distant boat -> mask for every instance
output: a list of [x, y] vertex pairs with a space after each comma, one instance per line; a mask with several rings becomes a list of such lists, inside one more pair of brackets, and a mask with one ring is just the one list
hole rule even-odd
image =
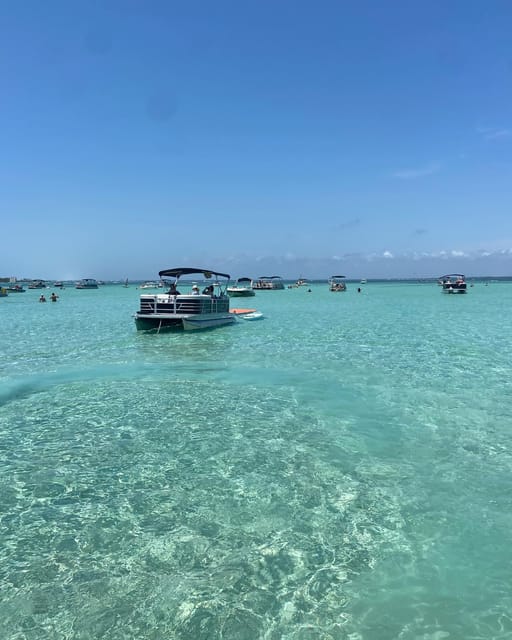
[[252, 288], [256, 290], [280, 290], [285, 288], [281, 276], [261, 276], [257, 281], [253, 281]]
[[128, 282], [128, 278], [126, 278], [124, 282], [124, 285], [122, 285], [126, 288], [130, 287], [129, 286]]
[[252, 280], [247, 277], [242, 277], [237, 279], [234, 285], [227, 287], [227, 292], [230, 297], [251, 297], [255, 295], [255, 292], [252, 287]]
[[347, 287], [345, 281], [345, 276], [341, 275], [333, 275], [328, 281], [329, 287], [329, 291], [334, 292], [341, 292], [346, 291]]
[[363, 278], [362, 280], [361, 278], [360, 284], [365, 284], [367, 283], [367, 279]]
[[29, 289], [39, 289], [46, 288], [47, 286], [45, 281], [44, 280], [36, 279], [38, 280], [33, 280], [28, 286]]
[[89, 278], [84, 278], [77, 282], [76, 285], [76, 289], [98, 289], [98, 283], [95, 279]]
[[302, 286], [306, 286], [309, 284], [307, 280], [301, 276], [294, 284], [288, 285], [289, 290], [290, 289], [293, 288], [297, 288]]
[[439, 283], [442, 287], [442, 292], [448, 294], [463, 294], [467, 293], [467, 286], [464, 274], [448, 274], [439, 278]]
[[13, 276], [9, 278], [9, 282], [7, 286], [3, 287], [8, 293], [16, 293], [25, 292], [25, 290], [22, 286], [17, 283], [17, 278]]

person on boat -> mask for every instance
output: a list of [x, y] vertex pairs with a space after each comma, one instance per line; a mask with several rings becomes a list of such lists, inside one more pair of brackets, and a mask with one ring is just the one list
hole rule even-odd
[[214, 286], [211, 284], [204, 288], [204, 289], [202, 293], [205, 295], [213, 295]]
[[192, 295], [199, 295], [199, 289], [198, 285], [193, 285], [192, 288]]
[[50, 297], [50, 298], [52, 302], [56, 302], [58, 300], [58, 296], [54, 293], [56, 292], [52, 292], [52, 293]]
[[173, 282], [170, 286], [168, 293], [170, 295], [180, 295], [180, 293], [176, 288], [176, 284], [174, 283]]
[[39, 302], [46, 302], [46, 299], [44, 295], [42, 293], [39, 299]]

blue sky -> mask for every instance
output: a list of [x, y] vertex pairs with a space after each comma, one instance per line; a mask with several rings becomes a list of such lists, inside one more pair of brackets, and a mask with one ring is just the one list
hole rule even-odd
[[427, 277], [458, 271], [471, 275], [512, 275], [512, 4], [507, 1], [411, 1], [189, 0], [182, 2], [149, 0], [51, 1], [2, 2], [0, 50], [0, 209], [2, 237], [0, 275], [53, 278], [153, 278], [160, 269], [184, 265], [211, 268], [239, 276], [327, 277], [337, 272], [354, 277]]

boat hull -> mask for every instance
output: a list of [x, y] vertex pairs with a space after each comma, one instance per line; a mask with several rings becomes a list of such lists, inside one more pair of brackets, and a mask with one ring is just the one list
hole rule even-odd
[[446, 289], [443, 285], [443, 289], [442, 292], [445, 294], [463, 294], [467, 293], [466, 286], [462, 287], [446, 287]]
[[140, 301], [140, 309], [135, 315], [136, 330], [150, 331], [177, 330], [194, 330], [211, 328], [231, 324], [234, 320], [233, 316], [229, 311], [229, 300], [228, 296], [219, 297], [206, 295], [198, 295], [142, 294]]
[[155, 331], [160, 332], [162, 331], [183, 330], [182, 318], [167, 318], [160, 316], [156, 317], [136, 315], [135, 320], [136, 329], [139, 331]]
[[230, 297], [250, 297], [255, 296], [255, 291], [251, 289], [247, 288], [229, 288], [228, 287], [227, 292]]
[[226, 315], [213, 314], [209, 316], [205, 314], [198, 316], [192, 316], [182, 319], [183, 329], [186, 331], [191, 331], [207, 329], [233, 324], [236, 320], [234, 316], [228, 312]]

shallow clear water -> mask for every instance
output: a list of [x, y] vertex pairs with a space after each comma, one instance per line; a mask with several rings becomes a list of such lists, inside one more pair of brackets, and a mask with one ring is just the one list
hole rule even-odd
[[2, 361], [0, 374], [0, 625], [4, 640], [79, 639], [287, 639], [503, 639], [512, 637], [511, 555], [508, 542], [512, 528], [511, 451], [512, 283], [477, 283], [466, 296], [444, 296], [435, 284], [384, 284], [350, 285], [346, 293], [330, 293], [325, 285], [258, 293], [250, 301], [266, 318], [202, 333], [160, 334], [136, 333], [132, 316], [137, 307], [139, 290], [111, 284], [92, 291], [64, 289], [57, 303], [38, 304], [38, 290], [0, 299]]

